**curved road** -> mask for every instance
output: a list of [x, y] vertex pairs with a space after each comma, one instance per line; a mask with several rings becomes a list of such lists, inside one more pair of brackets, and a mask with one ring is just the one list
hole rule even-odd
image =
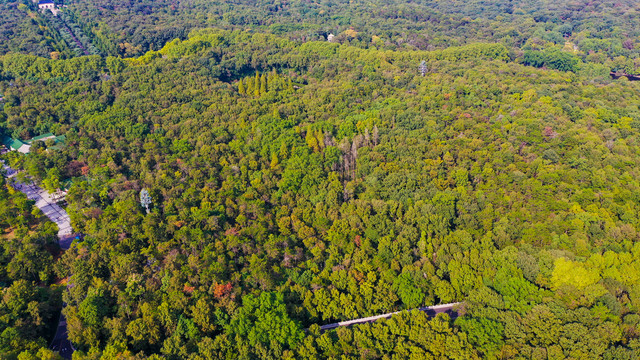
[[[34, 200], [36, 205], [51, 221], [56, 223], [59, 228], [58, 237], [59, 246], [64, 250], [68, 250], [75, 237], [70, 222], [69, 216], [65, 210], [56, 203], [48, 192], [34, 184], [24, 184], [13, 180], [12, 185], [16, 189], [24, 193], [30, 200]], [[62, 357], [66, 359], [71, 359], [74, 350], [67, 336], [66, 319], [61, 312], [55, 336], [50, 346], [51, 349], [59, 352]], [[10, 179], [14, 178], [17, 172], [0, 160], [5, 176]]]

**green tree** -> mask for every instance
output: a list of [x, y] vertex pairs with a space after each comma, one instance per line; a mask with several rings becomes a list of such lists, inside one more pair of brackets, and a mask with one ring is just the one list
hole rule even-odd
[[287, 311], [284, 303], [282, 294], [270, 292], [264, 292], [257, 296], [249, 295], [244, 297], [242, 301], [242, 305], [232, 317], [227, 331], [232, 335], [239, 336], [246, 339], [252, 347], [261, 344], [266, 345], [273, 341], [286, 346], [293, 347], [303, 338], [303, 333], [298, 322], [291, 319]]

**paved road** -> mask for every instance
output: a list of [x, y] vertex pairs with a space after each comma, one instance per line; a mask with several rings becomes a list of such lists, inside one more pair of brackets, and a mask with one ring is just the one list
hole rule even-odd
[[[320, 326], [320, 330], [324, 331], [332, 329], [343, 326], [347, 326], [375, 321], [379, 319], [385, 318], [389, 318], [396, 314], [403, 312], [401, 311], [394, 312], [380, 315], [352, 320]], [[427, 313], [428, 316], [433, 317], [440, 313], [447, 313], [453, 318], [457, 317], [457, 313], [456, 309], [461, 303], [452, 303], [414, 309], [412, 310], [419, 310]], [[411, 311], [409, 310], [403, 310], [406, 311]]]
[[59, 228], [58, 237], [61, 238], [72, 235], [73, 231], [70, 222], [69, 216], [65, 210], [55, 203], [50, 194], [45, 190], [33, 184], [26, 184], [14, 182], [14, 185], [16, 189], [26, 194], [29, 199], [35, 201], [35, 204], [49, 219], [57, 224]]
[[63, 314], [61, 314], [58, 326], [53, 340], [52, 340], [50, 348], [55, 351], [58, 351], [61, 356], [66, 359], [71, 359], [74, 350], [67, 336], [66, 320]]
[[[43, 189], [33, 184], [28, 184], [20, 183], [14, 180], [13, 185], [16, 189], [26, 194], [28, 198], [35, 201], [37, 206], [49, 219], [57, 224], [59, 228], [58, 236], [59, 240], [59, 244], [62, 249], [67, 250], [75, 238], [70, 222], [69, 216], [65, 210], [55, 203], [49, 193]], [[71, 359], [74, 350], [67, 336], [66, 320], [63, 314], [61, 313], [56, 333], [52, 342], [50, 348], [59, 352], [62, 357], [66, 359]], [[0, 163], [5, 171], [5, 177], [12, 179], [16, 176], [17, 172], [4, 163], [1, 159]]]
[[35, 204], [49, 219], [57, 224], [59, 228], [58, 235], [60, 247], [65, 250], [69, 248], [74, 238], [69, 216], [65, 210], [55, 203], [51, 195], [45, 190], [32, 183], [28, 184], [18, 182], [14, 179], [18, 172], [14, 170], [2, 162], [2, 166], [8, 179], [12, 179], [13, 186], [18, 190], [26, 194], [27, 197], [35, 202]]

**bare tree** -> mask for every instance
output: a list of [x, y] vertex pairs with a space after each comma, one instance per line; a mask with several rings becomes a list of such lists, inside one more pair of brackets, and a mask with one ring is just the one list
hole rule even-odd
[[374, 125], [373, 130], [373, 140], [374, 146], [377, 146], [379, 141], [379, 131], [377, 125]]
[[422, 60], [419, 66], [419, 70], [422, 76], [425, 76], [428, 70], [427, 66], [426, 61]]
[[367, 146], [371, 146], [371, 137], [368, 128], [365, 128], [364, 138], [365, 140], [365, 145]]

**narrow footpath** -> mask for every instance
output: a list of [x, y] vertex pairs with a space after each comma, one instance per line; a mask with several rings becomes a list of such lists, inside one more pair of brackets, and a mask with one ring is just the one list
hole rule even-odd
[[[457, 309], [462, 303], [458, 302], [454, 303], [444, 304], [426, 307], [421, 307], [413, 310], [418, 310], [424, 312], [426, 312], [429, 317], [434, 317], [440, 313], [447, 313], [450, 317], [455, 318], [458, 316]], [[396, 314], [403, 312], [401, 310], [396, 312], [388, 313], [380, 315], [357, 319], [320, 326], [321, 332], [339, 327], [365, 323], [376, 321], [377, 319], [389, 318]], [[410, 310], [402, 310], [405, 311], [412, 311]]]
[[[24, 193], [30, 199], [34, 201], [36, 206], [53, 222], [57, 224], [59, 228], [58, 234], [59, 244], [63, 250], [67, 250], [75, 238], [68, 213], [53, 200], [51, 195], [45, 190], [32, 183], [26, 184], [18, 182], [14, 179], [18, 172], [10, 167], [0, 160], [1, 165], [4, 170], [4, 176], [8, 178], [14, 188]], [[50, 346], [51, 349], [59, 352], [62, 357], [66, 359], [71, 359], [74, 350], [71, 343], [68, 339], [67, 333], [66, 320], [61, 312], [55, 336]]]

